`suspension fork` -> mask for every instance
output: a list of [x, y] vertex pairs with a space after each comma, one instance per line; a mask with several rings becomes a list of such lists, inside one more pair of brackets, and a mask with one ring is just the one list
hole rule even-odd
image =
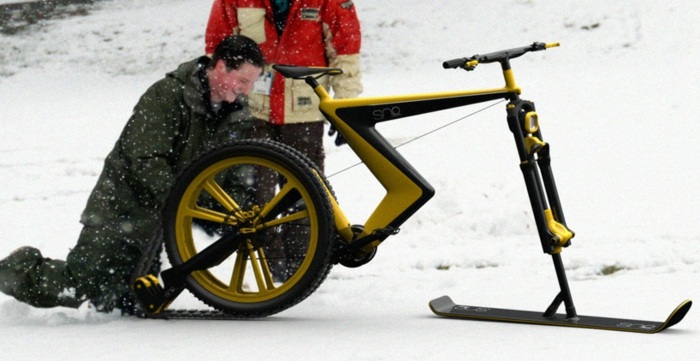
[[524, 178], [543, 251], [552, 257], [560, 289], [559, 293], [544, 314], [545, 317], [551, 317], [563, 301], [566, 309], [567, 318], [577, 317], [561, 256], [562, 248], [570, 245], [574, 234], [566, 225], [552, 170], [549, 144], [543, 141], [542, 133], [539, 127], [539, 119], [533, 102], [523, 100], [515, 96], [507, 106], [507, 117], [509, 128], [513, 134], [520, 159], [520, 167]]

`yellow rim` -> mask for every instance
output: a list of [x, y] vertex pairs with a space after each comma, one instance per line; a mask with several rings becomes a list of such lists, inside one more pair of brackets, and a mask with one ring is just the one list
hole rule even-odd
[[[291, 191], [297, 190], [307, 209], [279, 217], [265, 224], [253, 222], [251, 229], [255, 230], [251, 237], [245, 237], [239, 250], [222, 263], [222, 270], [212, 270], [196, 271], [192, 275], [198, 284], [214, 295], [229, 301], [244, 303], [262, 302], [280, 296], [296, 285], [309, 268], [318, 245], [318, 218], [315, 207], [307, 190], [301, 182], [285, 168], [274, 162], [257, 157], [243, 156], [229, 158], [207, 167], [192, 181], [183, 194], [178, 207], [175, 224], [175, 234], [178, 251], [183, 263], [198, 253], [193, 230], [193, 219], [201, 219], [234, 226], [238, 224], [240, 215], [255, 219], [251, 212], [262, 218]], [[293, 274], [281, 283], [275, 282], [262, 246], [255, 246], [252, 236], [261, 231], [300, 220], [307, 220], [309, 224], [308, 243], [303, 260]], [[242, 209], [232, 197], [226, 193], [215, 178], [225, 170], [242, 165], [252, 165], [265, 167], [281, 175], [287, 181], [266, 204], [255, 205], [255, 210]], [[228, 215], [214, 210], [203, 208], [196, 203], [203, 192], [208, 193], [222, 206], [227, 210]]]

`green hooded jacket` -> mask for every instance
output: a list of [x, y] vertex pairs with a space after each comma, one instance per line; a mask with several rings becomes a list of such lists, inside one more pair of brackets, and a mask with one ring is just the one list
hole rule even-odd
[[215, 113], [210, 103], [206, 67], [210, 58], [202, 57], [183, 64], [150, 87], [140, 99], [116, 144], [105, 160], [104, 168], [89, 198], [81, 219], [84, 226], [77, 243], [70, 251], [66, 261], [44, 258], [36, 248], [24, 247], [0, 262], [0, 291], [28, 304], [39, 307], [69, 306], [76, 307], [89, 299], [99, 310], [110, 312], [115, 307], [125, 309], [130, 279], [144, 248], [151, 238], [160, 220], [161, 209], [179, 172], [200, 153], [210, 148], [230, 142], [234, 138], [247, 137], [252, 125], [251, 118], [242, 103], [224, 104]]
[[[211, 110], [208, 85], [204, 74], [209, 58], [202, 57], [181, 65], [175, 70], [149, 88], [139, 101], [115, 146], [106, 159], [103, 171], [89, 199], [81, 220], [85, 225], [99, 225], [103, 222], [139, 210], [160, 210], [177, 175], [194, 157], [207, 149], [226, 143], [235, 138], [243, 137], [250, 128], [249, 113], [238, 103], [225, 105], [216, 114]], [[233, 112], [239, 112], [234, 116], [229, 116]]]
[[246, 108], [239, 102], [224, 105], [216, 112], [212, 109], [206, 71], [209, 57], [201, 57], [182, 65], [149, 88], [139, 101], [115, 146], [106, 159], [103, 170], [81, 217], [84, 228], [77, 246], [71, 252], [67, 260], [74, 277], [79, 280], [90, 280], [78, 282], [78, 294], [87, 295], [98, 307], [113, 308], [122, 294], [126, 293], [131, 274], [144, 247], [158, 225], [161, 209], [180, 171], [198, 155], [208, 149], [227, 143], [236, 138], [247, 137], [252, 127], [252, 118]]

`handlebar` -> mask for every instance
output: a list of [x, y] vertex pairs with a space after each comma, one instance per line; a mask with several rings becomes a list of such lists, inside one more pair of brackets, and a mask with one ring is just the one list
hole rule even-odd
[[560, 43], [540, 43], [536, 42], [527, 46], [504, 50], [481, 55], [478, 54], [468, 58], [461, 58], [449, 60], [443, 63], [443, 68], [448, 69], [461, 68], [469, 71], [474, 69], [479, 63], [505, 62], [518, 57], [528, 52], [544, 50], [554, 47], [558, 47]]

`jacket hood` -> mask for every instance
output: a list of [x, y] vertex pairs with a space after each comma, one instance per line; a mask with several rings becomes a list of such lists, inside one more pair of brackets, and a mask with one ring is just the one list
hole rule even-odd
[[[183, 88], [183, 94], [185, 103], [197, 113], [209, 116], [212, 114], [210, 99], [210, 91], [205, 69], [211, 60], [208, 56], [203, 56], [191, 61], [179, 65], [177, 69], [167, 74], [167, 77], [177, 80]], [[240, 110], [247, 106], [248, 100], [247, 96], [241, 95], [233, 104], [224, 103], [223, 107], [224, 113], [229, 113]]]
[[210, 58], [204, 56], [179, 65], [177, 69], [165, 75], [176, 80], [183, 86], [183, 96], [186, 104], [197, 113], [206, 114], [210, 113], [209, 88], [206, 79], [205, 70]]

